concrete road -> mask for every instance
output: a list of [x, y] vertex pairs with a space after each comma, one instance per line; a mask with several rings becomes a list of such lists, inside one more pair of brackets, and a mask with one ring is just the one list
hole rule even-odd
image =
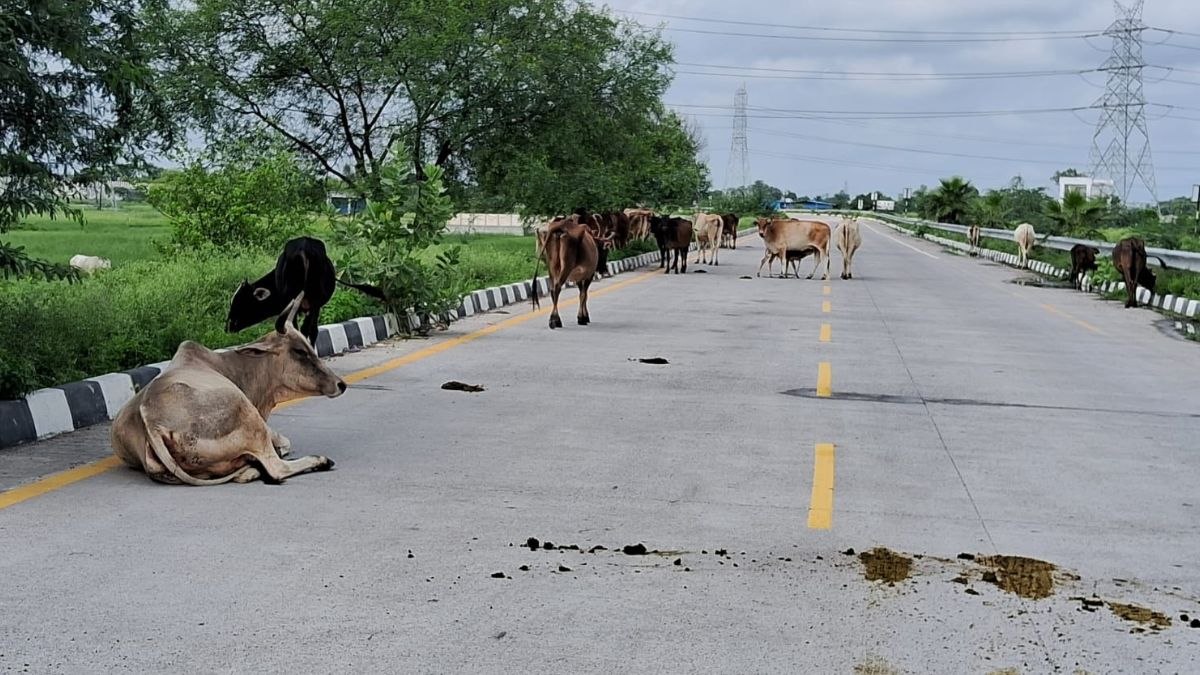
[[[524, 307], [470, 319], [431, 340], [398, 343], [334, 361], [344, 373], [378, 366], [339, 400], [307, 400], [272, 417], [298, 453], [326, 453], [338, 462], [334, 472], [296, 477], [281, 486], [168, 487], [126, 469], [110, 470], [0, 510], [0, 670], [7, 672], [385, 672], [406, 673], [649, 672], [822, 673], [1192, 673], [1200, 671], [1200, 555], [1200, 351], [1159, 328], [1156, 315], [1067, 290], [1019, 286], [1020, 272], [943, 251], [876, 226], [865, 230], [854, 281], [831, 281], [752, 278], [761, 253], [757, 236], [689, 275], [626, 274], [595, 286], [590, 327], [577, 327], [565, 308], [566, 329], [552, 332]], [[105, 455], [105, 435], [98, 431], [0, 455], [10, 482], [33, 479], [56, 461], [29, 458], [77, 443], [76, 457]], [[485, 385], [479, 395], [440, 390], [451, 379]], [[626, 545], [645, 545], [649, 555], [626, 555]], [[555, 547], [529, 549], [530, 536]]]

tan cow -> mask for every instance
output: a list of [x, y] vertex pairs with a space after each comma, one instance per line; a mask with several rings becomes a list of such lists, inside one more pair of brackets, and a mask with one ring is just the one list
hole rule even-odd
[[843, 268], [841, 276], [843, 280], [852, 279], [852, 263], [855, 252], [861, 247], [862, 239], [857, 219], [848, 218], [842, 220], [836, 229], [834, 238], [843, 259]]
[[694, 221], [694, 226], [699, 254], [699, 263], [719, 265], [718, 252], [725, 223], [720, 215], [701, 213], [697, 212]]
[[[544, 258], [548, 271], [548, 279], [553, 305], [553, 309], [549, 319], [549, 328], [554, 329], [563, 326], [558, 310], [559, 295], [568, 282], [574, 282], [579, 290], [579, 308], [577, 319], [578, 325], [589, 325], [590, 317], [587, 306], [588, 290], [595, 276], [600, 260], [601, 247], [612, 240], [597, 242], [587, 224], [581, 223], [578, 214], [554, 221], [547, 229], [542, 255], [537, 264]], [[532, 285], [531, 303], [534, 308], [540, 307], [536, 264]]]
[[979, 225], [975, 224], [970, 226], [968, 233], [969, 253], [972, 256], [977, 256], [979, 250], [981, 231]]
[[624, 213], [630, 219], [630, 238], [634, 240], [644, 240], [650, 238], [651, 234], [650, 230], [651, 218], [657, 215], [653, 210], [640, 208], [625, 209]]
[[756, 223], [760, 237], [764, 239], [765, 253], [756, 276], [760, 276], [763, 265], [767, 263], [769, 277], [771, 273], [770, 262], [777, 258], [783, 260], [786, 264], [788, 252], [811, 251], [817, 260], [813, 271], [806, 277], [811, 279], [823, 262], [825, 268], [822, 280], [828, 280], [830, 272], [830, 249], [831, 230], [828, 224], [818, 221], [799, 220], [783, 218], [779, 219], [757, 218]]
[[276, 330], [254, 343], [219, 354], [189, 340], [181, 344], [167, 369], [122, 407], [111, 427], [113, 453], [131, 467], [143, 470], [151, 479], [169, 484], [214, 485], [232, 481], [245, 484], [260, 477], [275, 484], [302, 472], [332, 469], [334, 461], [322, 456], [309, 456], [285, 461], [291, 442], [268, 426], [266, 420], [276, 405], [292, 398], [320, 395], [334, 398], [345, 392], [347, 384], [323, 363], [307, 340], [292, 324], [302, 299], [303, 292], [277, 320]]
[[1019, 251], [1019, 263], [1022, 268], [1028, 268], [1028, 263], [1029, 253], [1036, 242], [1036, 234], [1032, 225], [1028, 223], [1023, 223], [1018, 225], [1014, 232], [1014, 239]]

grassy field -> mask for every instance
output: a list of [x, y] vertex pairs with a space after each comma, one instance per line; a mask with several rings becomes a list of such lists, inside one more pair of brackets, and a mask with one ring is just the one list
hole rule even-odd
[[66, 264], [76, 254], [94, 255], [110, 259], [115, 266], [159, 257], [153, 243], [154, 239], [169, 239], [170, 229], [165, 216], [147, 204], [127, 204], [116, 210], [97, 210], [93, 207], [80, 206], [85, 221], [82, 226], [74, 220], [61, 216], [54, 219], [43, 216], [29, 217], [16, 229], [1, 236], [10, 244], [24, 247], [30, 256]]

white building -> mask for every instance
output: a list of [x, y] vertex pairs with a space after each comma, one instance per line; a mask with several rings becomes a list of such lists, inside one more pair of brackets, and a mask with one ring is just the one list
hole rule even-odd
[[1073, 192], [1082, 193], [1086, 198], [1107, 197], [1115, 194], [1115, 186], [1113, 180], [1082, 176], [1076, 177], [1063, 176], [1058, 179], [1059, 187], [1058, 202], [1062, 201], [1066, 194]]

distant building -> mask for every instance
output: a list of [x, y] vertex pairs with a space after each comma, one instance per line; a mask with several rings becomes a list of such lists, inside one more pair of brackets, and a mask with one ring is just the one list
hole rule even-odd
[[360, 195], [356, 195], [352, 193], [346, 192], [333, 191], [328, 193], [327, 200], [331, 207], [341, 215], [352, 215], [360, 213], [365, 210], [366, 204], [366, 199]]
[[1061, 202], [1068, 193], [1080, 193], [1088, 198], [1107, 197], [1115, 194], [1115, 186], [1113, 180], [1082, 176], [1074, 177], [1063, 176], [1058, 179], [1059, 187], [1058, 201]]
[[816, 200], [808, 200], [799, 204], [799, 207], [806, 210], [826, 210], [834, 208], [834, 204]]

